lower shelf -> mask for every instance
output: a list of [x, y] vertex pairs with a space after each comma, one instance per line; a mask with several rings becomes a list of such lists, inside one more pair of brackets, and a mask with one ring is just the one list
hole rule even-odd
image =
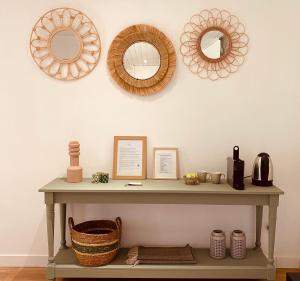
[[215, 260], [209, 257], [209, 249], [194, 249], [194, 254], [198, 264], [186, 265], [140, 265], [134, 266], [126, 265], [125, 261], [127, 256], [128, 249], [121, 249], [118, 255], [114, 261], [108, 265], [97, 267], [86, 267], [80, 266], [72, 250], [70, 248], [59, 251], [55, 258], [55, 264], [47, 266], [49, 271], [53, 270], [52, 274], [56, 277], [75, 278], [137, 278], [226, 278], [261, 279], [273, 279], [275, 272], [275, 267], [268, 267], [266, 258], [261, 250], [247, 250], [247, 258], [242, 260], [236, 260], [229, 257], [222, 260]]

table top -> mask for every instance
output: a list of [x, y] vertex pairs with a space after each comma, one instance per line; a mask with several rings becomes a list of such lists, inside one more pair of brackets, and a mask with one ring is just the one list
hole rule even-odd
[[144, 185], [140, 186], [127, 186], [128, 182], [132, 182], [132, 180], [109, 180], [109, 183], [98, 183], [100, 184], [91, 183], [91, 179], [83, 179], [83, 181], [79, 183], [68, 183], [65, 178], [57, 178], [39, 189], [40, 192], [80, 192], [119, 193], [130, 193], [128, 192], [137, 193], [169, 193], [207, 194], [229, 194], [231, 195], [235, 194], [268, 195], [280, 195], [284, 193], [281, 189], [275, 186], [267, 187], [261, 187], [252, 185], [250, 181], [245, 183], [245, 190], [237, 190], [233, 188], [227, 183], [215, 184], [209, 182], [198, 185], [186, 185], [183, 180], [156, 180], [150, 179], [139, 181]]

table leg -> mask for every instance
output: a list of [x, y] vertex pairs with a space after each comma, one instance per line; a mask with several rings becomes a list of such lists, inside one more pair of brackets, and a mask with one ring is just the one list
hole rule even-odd
[[54, 261], [54, 216], [55, 218], [54, 209], [54, 204], [52, 203], [48, 203], [46, 204], [47, 216], [47, 225], [48, 243], [48, 261], [49, 263], [53, 263]]
[[257, 249], [257, 250], [261, 248], [261, 234], [262, 224], [263, 210], [263, 206], [256, 206], [256, 236], [255, 249]]
[[61, 240], [60, 245], [61, 243], [60, 249], [66, 249], [66, 205], [67, 204], [63, 203], [61, 204], [60, 205], [60, 220], [61, 236]]
[[275, 275], [274, 256], [275, 236], [276, 225], [277, 213], [278, 198], [273, 197], [275, 198], [270, 198], [269, 213], [269, 223], [268, 252], [268, 267], [271, 268], [274, 273], [269, 276], [268, 280], [275, 280]]

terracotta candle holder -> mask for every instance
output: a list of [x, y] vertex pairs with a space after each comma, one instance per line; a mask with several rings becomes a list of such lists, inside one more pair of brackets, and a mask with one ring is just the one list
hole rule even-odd
[[69, 145], [70, 165], [67, 170], [67, 182], [76, 183], [81, 182], [82, 180], [82, 167], [79, 166], [79, 165], [80, 145], [78, 141], [71, 141], [69, 144]]

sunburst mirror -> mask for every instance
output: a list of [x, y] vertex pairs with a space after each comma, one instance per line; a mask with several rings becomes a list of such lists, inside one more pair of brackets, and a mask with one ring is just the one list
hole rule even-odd
[[92, 21], [85, 15], [81, 12], [77, 10], [69, 8], [59, 8], [49, 11], [40, 18], [35, 25], [32, 31], [30, 41], [30, 50], [33, 58], [41, 70], [51, 77], [61, 80], [73, 80], [81, 78], [85, 76], [93, 70], [99, 61], [101, 48], [100, 39], [97, 31]]
[[172, 43], [163, 32], [152, 26], [141, 24], [137, 24], [129, 27], [120, 32], [113, 41], [110, 47], [107, 60], [108, 68], [112, 77], [120, 87], [133, 94], [145, 96], [155, 94], [162, 90], [170, 81], [174, 73], [176, 66], [176, 54]]
[[189, 22], [185, 25], [184, 30], [180, 38], [181, 42], [180, 50], [183, 57], [183, 61], [193, 73], [197, 74], [199, 77], [214, 80], [227, 77], [232, 73], [236, 72], [243, 62], [248, 50], [248, 43], [249, 39], [245, 31], [244, 25], [240, 22], [238, 18], [225, 10], [211, 9], [213, 10], [204, 10], [197, 14], [192, 16]]

